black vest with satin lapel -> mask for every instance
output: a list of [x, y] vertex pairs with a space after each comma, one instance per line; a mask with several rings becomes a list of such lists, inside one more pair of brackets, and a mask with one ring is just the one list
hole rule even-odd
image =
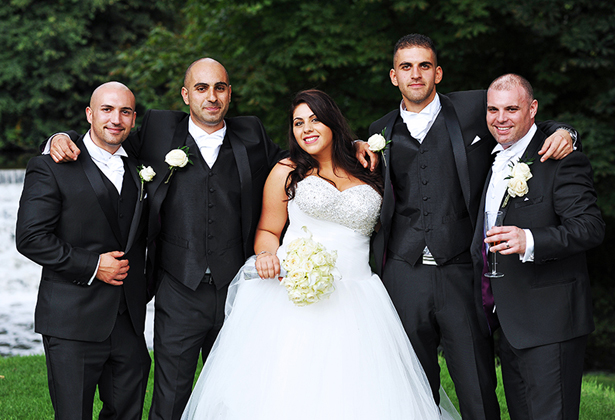
[[391, 175], [396, 197], [395, 212], [393, 218], [388, 246], [391, 251], [411, 264], [415, 264], [421, 257], [424, 247], [428, 246], [438, 264], [443, 264], [468, 250], [468, 238], [472, 237], [472, 227], [459, 180], [452, 148], [444, 118], [440, 112], [421, 145], [411, 137], [401, 117], [397, 119], [392, 137], [391, 152]]
[[109, 192], [111, 199], [110, 203], [115, 211], [122, 236], [122, 249], [117, 250], [121, 250], [125, 248], [129, 233], [136, 204], [138, 190], [129, 172], [130, 170], [125, 159], [123, 159], [124, 163], [124, 174], [123, 178], [122, 191], [120, 195], [112, 182], [101, 172], [102, 179]]
[[[121, 195], [117, 190], [114, 184], [99, 169], [103, 182], [108, 190], [111, 198], [111, 205], [115, 211], [122, 236], [121, 248], [117, 251], [125, 249], [135, 209], [138, 191], [133, 179], [129, 172], [130, 168], [127, 163], [127, 159], [123, 158], [124, 166], [124, 172]], [[127, 309], [126, 298], [124, 286], [120, 286], [121, 290], [121, 296], [118, 311], [121, 314]]]
[[[225, 138], [213, 168], [209, 168], [203, 159], [193, 138], [189, 135], [185, 144], [190, 148], [193, 164], [176, 171], [171, 178], [166, 196], [162, 204], [160, 212], [162, 230], [157, 241], [157, 256], [160, 262], [160, 267], [178, 281], [192, 289], [196, 289], [203, 278], [209, 265], [216, 287], [221, 288], [230, 282], [244, 261], [243, 244], [241, 230], [241, 192], [238, 171], [229, 141]], [[184, 215], [182, 219], [178, 218], [178, 214]]]

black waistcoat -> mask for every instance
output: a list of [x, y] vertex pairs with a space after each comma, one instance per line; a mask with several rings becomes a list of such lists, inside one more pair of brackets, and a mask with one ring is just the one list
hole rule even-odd
[[[102, 179], [112, 198], [111, 204], [117, 217], [122, 237], [121, 244], [122, 248], [117, 250], [124, 250], [126, 246], [133, 217], [135, 210], [137, 196], [139, 192], [129, 172], [131, 170], [125, 158], [123, 158], [124, 166], [124, 172], [121, 195], [117, 190], [113, 183], [101, 172]], [[127, 308], [124, 286], [121, 286], [121, 295], [118, 312], [123, 313]]]
[[241, 228], [241, 191], [238, 171], [231, 147], [226, 137], [213, 167], [209, 169], [193, 139], [189, 134], [186, 144], [190, 148], [192, 164], [175, 171], [171, 178], [169, 188], [160, 210], [161, 229], [156, 248], [161, 268], [175, 279], [193, 290], [197, 288], [209, 266], [215, 285], [221, 289], [230, 282], [245, 260]]
[[124, 167], [124, 172], [121, 195], [119, 194], [113, 183], [101, 172], [102, 179], [112, 198], [111, 204], [117, 217], [122, 237], [121, 245], [123, 250], [126, 246], [131, 225], [134, 214], [136, 204], [137, 196], [139, 192], [129, 172], [131, 169], [123, 157]]
[[472, 234], [472, 226], [462, 193], [451, 144], [442, 113], [440, 113], [422, 143], [411, 137], [403, 120], [398, 116], [393, 133], [391, 146], [391, 176], [395, 194], [395, 207], [388, 247], [391, 251], [411, 264], [415, 264], [421, 257], [425, 246], [427, 245], [439, 265], [454, 260], [457, 256], [469, 250]]

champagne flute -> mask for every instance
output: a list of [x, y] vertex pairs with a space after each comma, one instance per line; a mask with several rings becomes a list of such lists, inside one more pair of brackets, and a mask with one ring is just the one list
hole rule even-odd
[[[503, 211], [485, 211], [484, 232], [484, 236], [487, 237], [486, 232], [493, 227], [502, 226], [503, 220]], [[485, 273], [485, 277], [492, 278], [499, 278], [504, 276], [504, 274], [497, 271], [497, 252], [491, 252], [489, 249], [493, 246], [499, 245], [500, 241], [491, 243], [488, 250], [488, 266], [489, 270]]]

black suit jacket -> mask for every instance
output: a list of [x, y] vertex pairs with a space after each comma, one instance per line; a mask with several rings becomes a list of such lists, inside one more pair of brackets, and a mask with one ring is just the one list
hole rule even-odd
[[[225, 119], [227, 129], [225, 141], [229, 141], [239, 173], [241, 196], [241, 226], [243, 245], [241, 254], [228, 259], [242, 262], [236, 267], [226, 267], [224, 273], [214, 272], [215, 267], [211, 267], [217, 287], [221, 287], [228, 283], [246, 258], [254, 253], [254, 237], [262, 206], [262, 193], [265, 181], [272, 167], [282, 158], [287, 156], [287, 152], [282, 150], [269, 139], [260, 120], [256, 117], [246, 116]], [[170, 172], [168, 165], [164, 161], [165, 155], [172, 150], [185, 145], [188, 134], [189, 115], [183, 112], [151, 110], [146, 113], [139, 129], [131, 134], [125, 145], [126, 150], [138, 157], [145, 166], [152, 166], [157, 175], [152, 181], [146, 184], [150, 207], [150, 214], [148, 226], [148, 243], [151, 247], [148, 256], [155, 258], [155, 242], [161, 229], [159, 213], [171, 183], [164, 183]], [[186, 252], [176, 256], [177, 264], [183, 264], [186, 259], [195, 257]], [[200, 211], [183, 205], [183, 213], [176, 216], [181, 219], [187, 218], [189, 212]], [[176, 238], [189, 243], [193, 241], [205, 241], [202, 237]], [[200, 159], [199, 151], [191, 151], [193, 159]], [[188, 284], [190, 279], [177, 278], [181, 283]], [[202, 273], [187, 273], [187, 275], [202, 275]], [[190, 170], [193, 165], [188, 165], [184, 170]], [[155, 267], [160, 263], [152, 261]]]
[[[143, 201], [137, 201], [127, 241], [122, 238], [117, 213], [113, 210], [109, 193], [103, 182], [103, 176], [89, 156], [80, 138], [76, 145], [83, 151], [78, 162], [56, 165], [49, 155], [32, 158], [28, 163], [18, 215], [16, 233], [17, 250], [43, 267], [35, 315], [35, 330], [42, 334], [66, 339], [99, 342], [105, 340], [112, 331], [117, 315], [123, 288], [130, 317], [137, 334], [143, 333], [147, 300], [145, 273], [145, 240], [146, 214]], [[122, 286], [113, 286], [96, 279], [87, 285], [97, 266], [99, 255], [111, 251], [125, 251], [130, 264], [130, 270]], [[124, 174], [140, 187], [136, 161], [129, 158], [130, 171]]]
[[[490, 279], [500, 324], [511, 344], [516, 348], [526, 348], [564, 341], [590, 333], [594, 329], [589, 280], [584, 252], [602, 243], [605, 226], [596, 202], [591, 165], [586, 156], [579, 152], [574, 152], [561, 161], [551, 160], [541, 163], [537, 153], [547, 136], [538, 130], [522, 157], [534, 160], [530, 168], [533, 176], [528, 182], [529, 191], [525, 196], [511, 198], [503, 209], [505, 213], [503, 225], [530, 229], [535, 241], [535, 262], [521, 263], [518, 254], [503, 256], [498, 253], [498, 270], [505, 274], [503, 278]], [[475, 263], [475, 287], [477, 307], [480, 317], [484, 319], [480, 286], [483, 263], [481, 251], [484, 236], [482, 216], [476, 229], [472, 245], [472, 252]], [[485, 184], [479, 211], [481, 217], [484, 212], [484, 199], [491, 172]], [[486, 321], [484, 333], [488, 334]]]

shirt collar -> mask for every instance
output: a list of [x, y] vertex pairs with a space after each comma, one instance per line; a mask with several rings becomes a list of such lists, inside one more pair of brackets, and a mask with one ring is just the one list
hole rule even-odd
[[503, 152], [508, 155], [512, 158], [522, 155], [531, 141], [537, 130], [536, 124], [533, 124], [530, 128], [526, 135], [506, 149], [504, 149], [502, 145], [498, 143], [494, 148], [491, 153], [495, 154], [499, 152]]
[[417, 114], [425, 116], [429, 116], [429, 120], [432, 121], [436, 118], [441, 108], [440, 98], [438, 94], [436, 94], [433, 100], [424, 108], [418, 113], [415, 113], [407, 110], [403, 99], [400, 104], [400, 111], [402, 118], [406, 115], [412, 115]]
[[89, 130], [85, 135], [83, 139], [84, 144], [86, 148], [92, 159], [106, 164], [111, 158], [115, 156], [126, 157], [128, 156], [125, 150], [121, 145], [113, 154], [102, 148], [96, 145], [92, 140], [90, 134]]
[[221, 143], [225, 136], [227, 127], [225, 121], [223, 121], [223, 127], [216, 131], [210, 134], [201, 128], [196, 125], [190, 116], [189, 121], [189, 125], [188, 130], [190, 134], [194, 139], [196, 141], [202, 139], [218, 139]]

